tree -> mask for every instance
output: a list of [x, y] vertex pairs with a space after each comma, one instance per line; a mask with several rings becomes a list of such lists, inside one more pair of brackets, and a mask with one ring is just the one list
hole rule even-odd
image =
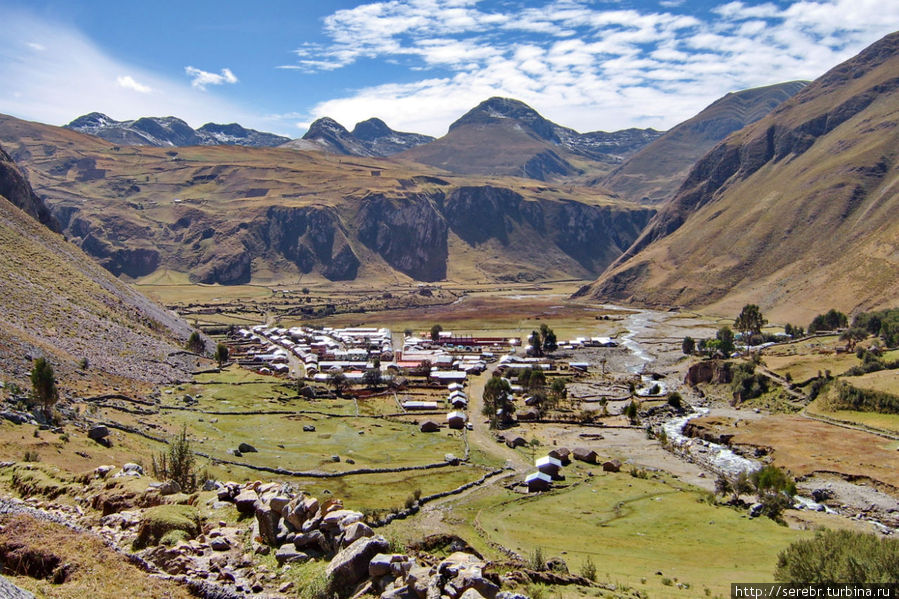
[[367, 387], [371, 389], [375, 389], [380, 385], [382, 381], [382, 377], [380, 368], [368, 368], [363, 375], [363, 380]]
[[186, 344], [186, 348], [190, 351], [194, 353], [200, 354], [204, 353], [205, 348], [205, 344], [198, 331], [193, 331], [188, 339]]
[[682, 352], [687, 355], [691, 355], [695, 351], [696, 345], [695, 340], [689, 336], [685, 336], [682, 342]]
[[229, 350], [227, 346], [223, 343], [218, 343], [216, 348], [215, 357], [220, 369], [229, 358]]
[[343, 372], [338, 372], [333, 375], [331, 381], [334, 388], [335, 393], [340, 397], [342, 397], [344, 391], [348, 385], [348, 380]]
[[733, 353], [735, 348], [733, 331], [728, 327], [724, 326], [717, 331], [716, 335], [716, 339], [719, 343], [717, 349], [720, 350], [725, 357], [729, 356]]
[[528, 338], [528, 343], [530, 347], [530, 351], [534, 356], [539, 357], [543, 355], [543, 345], [540, 333], [535, 329]]
[[[488, 417], [490, 421], [490, 428], [499, 428], [510, 420], [511, 413], [514, 413], [514, 405], [510, 399], [511, 391], [511, 387], [507, 381], [497, 376], [494, 376], [486, 383], [483, 394], [483, 415]], [[502, 415], [497, 414], [501, 409]]]
[[532, 370], [527, 383], [528, 391], [532, 393], [539, 393], [544, 390], [546, 383], [546, 377], [542, 370]]
[[639, 406], [635, 399], [633, 400], [625, 407], [624, 414], [628, 419], [631, 424], [637, 424], [638, 420]]
[[430, 339], [435, 342], [439, 340], [441, 331], [443, 331], [443, 327], [439, 324], [434, 324], [430, 330]]
[[51, 409], [58, 399], [58, 391], [55, 378], [54, 370], [50, 364], [43, 356], [34, 360], [33, 366], [30, 377], [33, 389], [33, 396], [36, 401], [40, 403], [45, 413], [49, 415]]
[[840, 335], [840, 339], [847, 342], [848, 351], [852, 352], [858, 341], [861, 341], [867, 338], [868, 334], [866, 329], [859, 327], [853, 327], [846, 330]]
[[848, 319], [845, 314], [834, 309], [830, 309], [827, 313], [816, 316], [810, 324], [808, 328], [809, 333], [813, 334], [819, 331], [834, 331], [848, 326]]
[[752, 304], [746, 304], [734, 322], [734, 328], [740, 332], [744, 341], [748, 338], [749, 334], [761, 334], [761, 330], [767, 322], [763, 317], [758, 305]]
[[792, 505], [792, 498], [796, 492], [796, 486], [794, 481], [786, 472], [775, 466], [769, 464], [753, 472], [749, 477], [757, 496], [758, 500], [762, 505], [762, 513], [775, 520], [779, 521], [783, 511]]
[[558, 348], [557, 337], [553, 330], [545, 324], [541, 324], [540, 328], [541, 338], [542, 338], [541, 347], [544, 353], [553, 353]]
[[566, 386], [567, 380], [563, 378], [555, 378], [550, 387], [550, 391], [555, 397], [558, 400], [565, 398], [567, 395], [567, 391]]

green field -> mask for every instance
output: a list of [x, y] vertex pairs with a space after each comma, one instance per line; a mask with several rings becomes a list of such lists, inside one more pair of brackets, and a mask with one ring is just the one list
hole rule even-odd
[[[585, 479], [568, 489], [535, 496], [523, 496], [508, 491], [479, 493], [477, 497], [459, 508], [467, 521], [478, 520], [491, 540], [529, 557], [539, 546], [545, 557], [562, 556], [572, 572], [577, 573], [588, 556], [596, 566], [599, 580], [646, 591], [650, 597], [701, 597], [709, 589], [712, 595], [728, 596], [730, 582], [746, 580], [757, 582], [772, 581], [777, 554], [791, 542], [809, 534], [781, 526], [766, 518], [750, 519], [742, 512], [701, 502], [699, 492], [688, 488], [684, 490], [670, 480], [641, 479], [621, 473], [600, 475]], [[689, 584], [690, 589], [677, 589], [677, 582]], [[671, 586], [662, 583], [670, 578]]]

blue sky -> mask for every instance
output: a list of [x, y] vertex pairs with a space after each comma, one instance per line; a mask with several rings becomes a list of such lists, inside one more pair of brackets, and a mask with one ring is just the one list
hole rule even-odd
[[0, 41], [0, 113], [60, 125], [95, 109], [118, 119], [175, 115], [194, 125], [229, 121], [298, 138], [316, 117], [331, 116], [349, 128], [362, 119], [378, 116], [395, 129], [442, 135], [452, 121], [486, 98], [497, 94], [523, 100], [554, 121], [583, 131], [644, 127], [666, 129], [691, 116], [728, 91], [798, 79], [812, 79], [899, 27], [899, 3], [880, 0], [714, 1], [662, 0], [499, 0], [263, 1], [252, 3], [197, 1], [128, 1], [0, 0], [5, 32]]

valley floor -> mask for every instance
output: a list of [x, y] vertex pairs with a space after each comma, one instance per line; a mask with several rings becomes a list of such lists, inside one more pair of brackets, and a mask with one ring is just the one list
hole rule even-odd
[[[597, 585], [524, 586], [518, 590], [531, 596], [686, 597], [728, 595], [731, 581], [771, 582], [779, 551], [821, 526], [891, 533], [899, 523], [899, 442], [885, 431], [895, 424], [886, 417], [868, 420], [874, 429], [847, 429], [816, 408], [773, 403], [736, 405], [725, 386], [683, 384], [685, 372], [696, 359], [682, 355], [682, 337], [709, 338], [725, 320], [698, 314], [654, 312], [568, 301], [579, 281], [543, 285], [512, 285], [504, 289], [435, 288], [410, 304], [362, 312], [344, 311], [314, 319], [316, 326], [387, 326], [396, 331], [425, 331], [433, 324], [468, 334], [524, 337], [545, 322], [563, 339], [585, 336], [613, 336], [619, 347], [566, 350], [564, 359], [590, 362], [588, 375], [566, 374], [568, 398], [540, 422], [522, 422], [502, 434], [522, 437], [527, 444], [514, 449], [499, 441], [481, 416], [483, 388], [492, 369], [468, 380], [470, 430], [420, 433], [421, 416], [403, 412], [393, 391], [362, 398], [311, 399], [299, 396], [291, 380], [257, 374], [236, 366], [196, 376], [191, 382], [154, 388], [144, 396], [86, 397], [70, 406], [84, 421], [102, 422], [112, 429], [108, 446], [91, 441], [76, 424], [57, 429], [0, 421], [0, 478], [4, 491], [89, 526], [120, 546], [129, 544], [133, 531], [111, 529], [95, 510], [113, 495], [131, 510], [150, 482], [148, 477], [105, 485], [77, 476], [104, 464], [142, 463], [149, 475], [151, 457], [185, 425], [206, 477], [223, 481], [278, 480], [321, 499], [338, 498], [373, 521], [425, 497], [418, 510], [377, 530], [399, 544], [413, 544], [433, 534], [458, 535], [491, 561], [531, 560], [535, 553], [562, 558], [573, 575], [595, 566]], [[714, 499], [718, 453], [734, 450], [738, 459], [766, 459], [793, 472], [804, 495], [826, 487], [832, 494], [825, 511], [787, 509], [784, 526]], [[280, 295], [268, 290], [200, 290], [201, 302], [189, 302], [186, 287], [157, 287], [171, 306], [185, 310], [208, 328], [278, 321], [284, 326], [306, 323]], [[679, 391], [697, 421], [723, 423], [737, 431], [731, 448], [660, 435], [678, 415], [665, 408], [668, 393]], [[598, 464], [573, 461], [548, 493], [528, 494], [521, 484], [537, 458], [558, 447], [591, 449], [598, 455]], [[209, 491], [192, 500], [207, 521], [246, 527], [231, 505], [221, 505]], [[628, 384], [642, 389], [649, 379], [664, 387], [660, 395], [641, 397], [641, 423], [632, 426], [621, 412], [632, 399]], [[244, 567], [276, 575], [264, 585], [271, 596], [290, 596], [299, 591], [278, 591], [289, 570], [256, 556]], [[806, 358], [771, 358], [772, 369], [816, 369], [822, 354]], [[349, 305], [357, 290], [341, 294], [318, 287], [307, 295]], [[21, 586], [54, 596], [44, 583], [13, 576]], [[606, 471], [601, 463], [615, 458], [623, 464], [618, 472]], [[445, 463], [446, 453], [463, 459], [458, 466]], [[234, 452], [242, 442], [253, 446], [254, 452]]]

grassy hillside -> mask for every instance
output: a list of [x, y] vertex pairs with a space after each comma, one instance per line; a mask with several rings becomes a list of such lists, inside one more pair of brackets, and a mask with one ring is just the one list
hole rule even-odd
[[[0, 304], [0, 378], [24, 379], [31, 367], [31, 359], [41, 355], [47, 356], [58, 372], [80, 371], [83, 378], [95, 375], [154, 381], [171, 380], [183, 377], [188, 367], [181, 358], [173, 355], [190, 333], [188, 325], [112, 276], [81, 251], [0, 195], [0, 287], [3, 291], [3, 300]], [[87, 359], [88, 369], [79, 368], [79, 362]]]
[[795, 81], [730, 93], [713, 103], [692, 118], [676, 126], [637, 153], [599, 182], [604, 187], [632, 200], [644, 199], [655, 202], [661, 202], [673, 196], [683, 182], [693, 165], [715, 145], [731, 133], [761, 119], [804, 87], [808, 82]]
[[899, 167], [897, 163], [899, 104], [899, 34], [891, 34], [845, 63], [839, 65], [758, 122], [730, 136], [697, 163], [675, 198], [660, 211], [634, 245], [594, 283], [579, 293], [593, 297], [665, 305], [707, 306], [730, 314], [746, 302], [757, 303], [773, 317], [806, 322], [814, 315], [832, 306], [847, 312], [894, 304], [899, 294], [899, 218]]
[[28, 170], [36, 190], [46, 198], [70, 239], [114, 273], [139, 278], [164, 269], [188, 274], [193, 282], [214, 283], [280, 282], [354, 280], [381, 282], [435, 281], [455, 277], [488, 281], [595, 277], [631, 243], [653, 214], [653, 209], [617, 201], [590, 188], [555, 185], [523, 179], [457, 176], [413, 163], [383, 159], [347, 157], [284, 149], [213, 146], [177, 148], [120, 147], [65, 129], [0, 116], [0, 139]]

